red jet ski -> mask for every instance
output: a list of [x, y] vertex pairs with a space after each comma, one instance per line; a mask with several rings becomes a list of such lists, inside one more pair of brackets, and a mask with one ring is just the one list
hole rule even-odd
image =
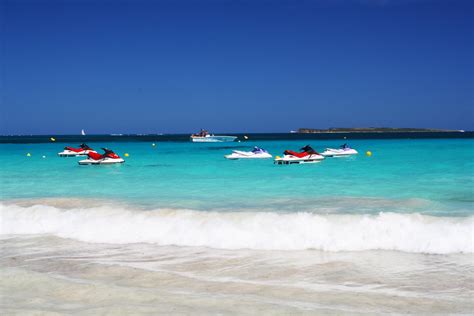
[[301, 147], [301, 152], [297, 152], [289, 150], [285, 150], [283, 157], [277, 156], [273, 163], [282, 164], [292, 164], [309, 163], [313, 163], [318, 162], [324, 159], [324, 157], [314, 150], [311, 146], [308, 145], [302, 148]]
[[104, 152], [103, 154], [99, 154], [96, 152], [90, 152], [87, 159], [77, 162], [81, 165], [87, 165], [106, 164], [110, 164], [123, 163], [125, 159], [123, 159], [114, 152], [112, 150], [105, 148], [101, 148], [105, 151]]
[[92, 152], [96, 153], [95, 152], [95, 151], [87, 145], [85, 144], [81, 144], [79, 148], [75, 148], [68, 146], [65, 147], [63, 151], [58, 153], [58, 156], [63, 157], [68, 157], [83, 156], [87, 155]]

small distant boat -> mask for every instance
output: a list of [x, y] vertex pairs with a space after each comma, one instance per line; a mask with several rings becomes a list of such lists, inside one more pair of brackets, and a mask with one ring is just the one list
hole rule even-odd
[[201, 129], [201, 131], [196, 134], [192, 134], [189, 139], [193, 142], [233, 142], [238, 137], [234, 136], [229, 136], [217, 135], [209, 134], [208, 131]]
[[194, 142], [233, 142], [238, 137], [232, 136], [212, 135], [208, 135], [204, 136], [191, 136], [191, 141]]
[[326, 150], [320, 154], [323, 156], [328, 157], [342, 157], [359, 154], [358, 153], [355, 149], [351, 148], [346, 144], [342, 144], [339, 149], [330, 148], [326, 148]]
[[83, 136], [87, 135], [86, 134], [83, 128], [81, 131], [81, 135]]

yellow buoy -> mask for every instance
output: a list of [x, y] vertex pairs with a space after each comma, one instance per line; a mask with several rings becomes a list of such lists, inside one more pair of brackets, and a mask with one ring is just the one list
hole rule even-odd
[[129, 154], [127, 153], [124, 154], [125, 157], [129, 157]]
[[56, 139], [52, 137], [49, 139], [53, 142], [57, 141], [56, 140]]
[[32, 155], [29, 153], [28, 152], [26, 156], [29, 157]]
[[248, 139], [248, 135], [247, 137], [245, 134], [244, 139]]
[[372, 152], [370, 151], [368, 151], [367, 150], [366, 155], [370, 157], [371, 155], [372, 157]]

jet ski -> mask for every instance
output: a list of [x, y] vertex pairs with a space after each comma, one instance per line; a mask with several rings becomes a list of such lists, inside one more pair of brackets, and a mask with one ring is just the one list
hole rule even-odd
[[272, 158], [272, 155], [267, 152], [267, 151], [263, 149], [258, 147], [253, 147], [255, 148], [251, 151], [244, 151], [234, 150], [231, 154], [223, 156], [227, 159], [235, 160], [238, 159], [255, 159], [268, 158]]
[[104, 152], [103, 154], [99, 154], [96, 152], [89, 152], [88, 154], [88, 158], [84, 160], [80, 160], [78, 163], [81, 165], [93, 165], [110, 164], [123, 163], [125, 159], [123, 159], [111, 150], [106, 148], [101, 148], [105, 151]]
[[58, 153], [58, 156], [63, 157], [67, 157], [84, 156], [88, 155], [91, 151], [95, 153], [95, 151], [87, 145], [83, 143], [84, 144], [81, 144], [79, 148], [75, 148], [68, 146], [65, 147], [63, 151]]
[[315, 151], [311, 146], [308, 145], [302, 148], [301, 147], [301, 152], [296, 152], [289, 150], [285, 150], [283, 157], [277, 156], [273, 163], [280, 164], [293, 164], [310, 163], [314, 163], [319, 162], [325, 158]]
[[342, 144], [339, 149], [327, 148], [326, 149], [321, 155], [325, 156], [326, 157], [341, 157], [353, 155], [359, 154], [358, 153], [355, 149], [351, 148], [346, 144]]

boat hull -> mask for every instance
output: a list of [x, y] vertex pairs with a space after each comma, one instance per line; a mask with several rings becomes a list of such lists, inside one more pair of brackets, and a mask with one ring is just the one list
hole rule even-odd
[[337, 149], [327, 148], [321, 155], [325, 156], [326, 157], [345, 157], [358, 154], [358, 152], [354, 149]]
[[116, 158], [105, 158], [96, 160], [92, 159], [89, 158], [89, 159], [82, 160], [78, 162], [80, 166], [81, 165], [106, 165], [123, 163], [125, 162], [124, 159], [120, 158], [114, 159]]
[[213, 143], [218, 142], [231, 142], [235, 141], [237, 137], [233, 136], [207, 136], [203, 137], [197, 136], [191, 136], [190, 139], [193, 142], [209, 142]]
[[69, 150], [65, 150], [63, 151], [58, 153], [58, 156], [61, 157], [73, 157], [82, 156], [86, 156], [91, 152], [96, 152], [94, 151], [88, 150], [77, 152]]
[[298, 157], [290, 155], [285, 155], [282, 157], [277, 157], [274, 161], [275, 164], [297, 164], [316, 163], [321, 162], [324, 158], [323, 156], [316, 154], [315, 154], [303, 157]]
[[239, 151], [235, 151], [231, 154], [223, 156], [225, 157], [225, 158], [230, 160], [245, 159], [265, 159], [272, 158], [272, 155], [268, 153], [258, 153]]

